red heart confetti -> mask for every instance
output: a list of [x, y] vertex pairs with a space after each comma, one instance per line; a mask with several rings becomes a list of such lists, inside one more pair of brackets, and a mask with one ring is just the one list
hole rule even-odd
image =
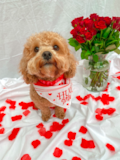
[[6, 102], [7, 103], [11, 105], [15, 106], [16, 102], [17, 101], [12, 101], [11, 99], [7, 99]]
[[15, 109], [17, 107], [15, 105], [11, 105], [10, 107], [9, 105], [9, 109]]
[[84, 133], [82, 134], [86, 134], [87, 130], [87, 128], [83, 126], [81, 126], [79, 130], [79, 132]]
[[82, 138], [81, 147], [87, 149], [87, 148], [91, 149], [95, 148], [95, 145], [93, 140], [86, 140]]
[[54, 156], [58, 158], [60, 158], [62, 156], [63, 152], [62, 150], [57, 147], [56, 147], [53, 153]]
[[0, 124], [0, 128], [2, 125], [3, 124]]
[[50, 131], [46, 131], [44, 136], [46, 139], [50, 139], [52, 136], [54, 134]]
[[102, 109], [98, 108], [95, 110], [95, 114], [96, 113], [100, 115], [102, 114]]
[[83, 100], [85, 101], [86, 100], [91, 97], [91, 94], [87, 94], [89, 95], [84, 96]]
[[86, 105], [89, 103], [87, 102], [81, 102], [81, 104]]
[[55, 99], [52, 100], [55, 101]]
[[43, 127], [38, 130], [38, 131], [41, 136], [44, 136], [46, 132], [46, 129]]
[[94, 144], [93, 140], [89, 140], [89, 148], [92, 148], [90, 149], [95, 148], [95, 144]]
[[78, 101], [82, 101], [84, 99], [80, 96], [76, 96], [76, 98]]
[[71, 140], [75, 140], [76, 134], [76, 133], [71, 131], [69, 132], [68, 133], [68, 138]]
[[103, 109], [97, 108], [95, 112], [99, 114], [98, 115], [106, 114], [111, 115], [117, 110], [114, 108], [107, 108], [109, 109], [101, 108]]
[[38, 128], [42, 128], [44, 126], [43, 123], [39, 123], [36, 127]]
[[84, 101], [80, 103], [84, 105], [86, 105], [89, 103], [82, 100], [86, 100], [91, 97], [92, 99], [96, 101], [101, 100], [101, 102], [105, 105], [110, 105], [108, 104], [116, 99], [113, 97], [111, 97], [107, 94], [102, 94], [102, 97], [98, 96], [99, 97], [94, 97], [93, 95], [89, 94], [87, 95], [83, 98], [80, 96], [76, 96], [76, 99], [79, 101]]
[[50, 127], [50, 131], [53, 132], [55, 132], [60, 130], [65, 126], [62, 124], [57, 123], [59, 122], [53, 122], [53, 123]]
[[69, 122], [69, 119], [64, 119], [63, 121], [62, 119], [62, 124], [65, 125]]
[[110, 97], [109, 94], [102, 94], [101, 101], [104, 105], [109, 105], [110, 100], [111, 102], [115, 100], [115, 98], [114, 97]]
[[51, 96], [52, 94], [53, 93], [49, 93], [47, 94]]
[[119, 74], [120, 72], [120, 71], [118, 72], [114, 73], [116, 74]]
[[3, 117], [7, 114], [4, 113], [0, 113], [0, 121], [1, 123], [3, 121]]
[[22, 120], [20, 119], [22, 119], [22, 115], [17, 115], [12, 117], [11, 116], [12, 121]]
[[77, 157], [73, 157], [72, 160], [81, 160], [81, 158]]
[[40, 140], [37, 139], [37, 140], [32, 141], [31, 143], [34, 149], [35, 149], [41, 144]]
[[69, 140], [65, 140], [64, 143], [66, 146], [72, 146], [73, 142], [71, 139]]
[[29, 102], [27, 103], [22, 101], [22, 102], [19, 103], [19, 104], [22, 108], [20, 109], [24, 109], [22, 110], [27, 109], [30, 107], [31, 107], [35, 110], [39, 110], [36, 108], [35, 107], [33, 102]]
[[107, 143], [106, 146], [109, 150], [114, 151], [115, 151], [115, 149], [111, 144]]
[[110, 84], [111, 83], [107, 83], [107, 87], [106, 88], [103, 92], [108, 92], [108, 88]]
[[2, 128], [0, 130], [0, 134], [4, 134], [5, 130], [6, 129]]
[[117, 86], [116, 89], [119, 90], [120, 90], [120, 86]]
[[31, 112], [28, 110], [26, 110], [23, 112], [24, 116], [29, 116], [27, 115]]
[[21, 128], [14, 128], [11, 133], [8, 137], [9, 140], [11, 141], [15, 139], [20, 129]]
[[96, 119], [101, 121], [102, 119], [103, 121], [103, 116], [99, 115], [94, 116], [96, 117]]
[[31, 160], [31, 156], [30, 158], [29, 154], [24, 154], [21, 158], [21, 160]]
[[87, 140], [86, 140], [82, 138], [81, 147], [86, 149], [86, 147], [87, 149], [89, 145]]
[[107, 114], [107, 112], [108, 110], [104, 108], [102, 110], [102, 114]]
[[0, 112], [1, 112], [5, 111], [6, 107], [7, 106], [3, 106], [0, 108]]
[[109, 108], [107, 111], [108, 115], [114, 114], [113, 113], [117, 110], [115, 108]]

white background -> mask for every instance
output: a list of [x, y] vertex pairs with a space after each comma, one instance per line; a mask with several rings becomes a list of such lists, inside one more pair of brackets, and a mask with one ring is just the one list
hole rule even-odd
[[[87, 17], [92, 13], [97, 13], [101, 16], [120, 16], [120, 0], [0, 0], [0, 78], [9, 77], [19, 77], [20, 75], [18, 72], [19, 62], [21, 58], [24, 44], [27, 38], [32, 34], [40, 32], [46, 30], [54, 31], [59, 33], [67, 39], [71, 37], [70, 33], [69, 33], [72, 27], [70, 22], [76, 17], [83, 16]], [[79, 59], [80, 57], [80, 51], [76, 52], [70, 47], [75, 55]]]

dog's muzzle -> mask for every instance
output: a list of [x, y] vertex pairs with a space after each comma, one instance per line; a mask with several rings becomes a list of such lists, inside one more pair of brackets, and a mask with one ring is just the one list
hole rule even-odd
[[52, 53], [48, 51], [44, 51], [46, 52], [43, 52], [42, 57], [46, 60], [47, 60], [51, 59], [52, 55]]

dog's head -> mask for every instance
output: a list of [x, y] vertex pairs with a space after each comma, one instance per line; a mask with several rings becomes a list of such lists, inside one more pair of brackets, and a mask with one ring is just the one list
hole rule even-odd
[[71, 78], [75, 75], [76, 65], [76, 61], [74, 57], [70, 52], [68, 48], [68, 45], [65, 39], [58, 34], [53, 32], [51, 32], [47, 31], [49, 32], [43, 32], [30, 37], [27, 41], [25, 45], [24, 50], [23, 56], [20, 63], [20, 72], [21, 72], [26, 83], [34, 83], [39, 79], [54, 79], [58, 77], [63, 74], [67, 78]]

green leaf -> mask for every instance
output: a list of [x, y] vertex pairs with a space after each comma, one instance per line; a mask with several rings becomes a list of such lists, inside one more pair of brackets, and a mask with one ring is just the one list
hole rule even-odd
[[94, 54], [93, 56], [93, 60], [96, 62], [98, 62], [98, 58], [99, 60], [98, 55]]
[[100, 33], [97, 33], [97, 38], [100, 38]]
[[95, 51], [95, 47], [93, 46], [91, 50], [91, 52], [94, 52]]
[[69, 44], [74, 47], [77, 47], [79, 44], [75, 39], [71, 38], [69, 40]]
[[85, 52], [84, 49], [81, 53], [81, 59], [85, 59]]
[[114, 40], [112, 41], [108, 42], [110, 43], [106, 43], [107, 46], [114, 43], [120, 41], [118, 40]]
[[95, 52], [99, 52], [99, 46], [95, 46]]
[[80, 49], [81, 47], [81, 45], [79, 43], [78, 46], [75, 47], [75, 49], [76, 51]]
[[104, 31], [103, 37], [106, 38], [107, 38], [111, 31], [111, 28], [109, 26], [105, 32]]
[[88, 49], [85, 53], [85, 56], [87, 56], [91, 55], [91, 53]]

